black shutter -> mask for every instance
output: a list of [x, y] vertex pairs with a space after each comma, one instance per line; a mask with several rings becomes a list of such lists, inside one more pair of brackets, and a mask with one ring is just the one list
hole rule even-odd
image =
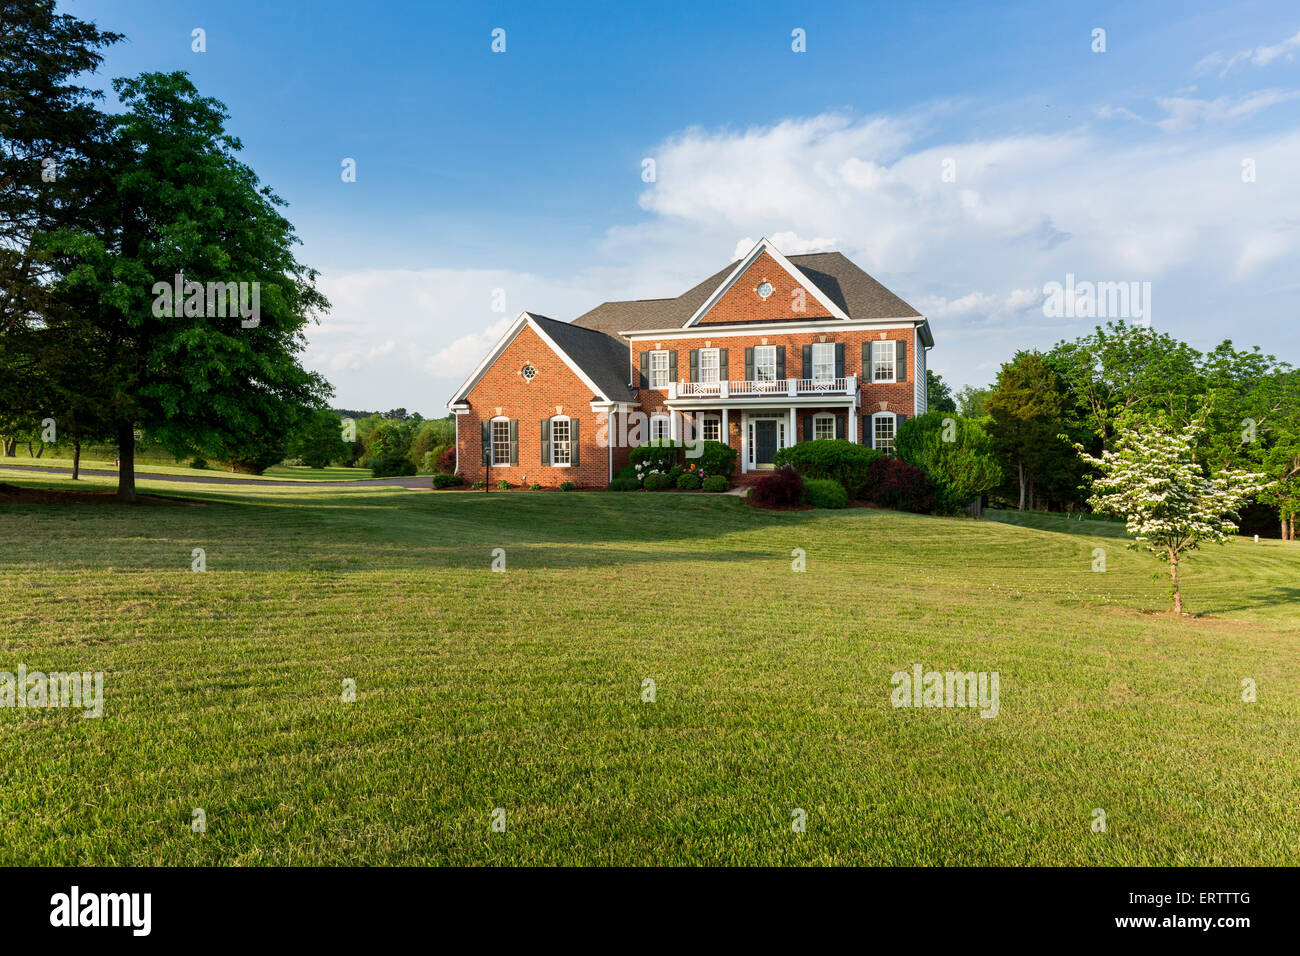
[[860, 443], [869, 447], [873, 447], [874, 438], [870, 430], [871, 418], [869, 415], [862, 415], [860, 422], [859, 439]]
[[906, 357], [906, 343], [900, 340], [896, 342], [896, 381], [901, 382], [907, 381]]
[[862, 358], [861, 381], [866, 382], [874, 381], [874, 374], [871, 359], [871, 352], [872, 344], [869, 340], [862, 343]]
[[754, 381], [754, 347], [745, 347], [745, 381]]
[[515, 467], [518, 463], [518, 420], [509, 420], [509, 438], [510, 464]]
[[786, 376], [785, 367], [785, 346], [776, 346], [776, 379], [779, 381], [784, 380]]
[[895, 438], [908, 417], [906, 414], [896, 414], [895, 419]]
[[550, 419], [545, 418], [540, 421], [541, 463], [544, 466], [549, 466], [551, 462], [550, 429]]
[[699, 381], [699, 349], [691, 349], [689, 352], [689, 381], [694, 383]]
[[678, 382], [678, 354], [676, 350], [669, 351], [669, 381], [673, 383]]
[[486, 467], [490, 465], [491, 461], [491, 421], [481, 421], [481, 428], [482, 458], [482, 464]]
[[569, 418], [570, 436], [570, 459], [571, 465], [576, 466], [580, 465], [579, 454], [579, 420], [575, 418]]
[[813, 440], [815, 436], [813, 421], [813, 416], [806, 414], [803, 418], [803, 435], [805, 441]]
[[846, 439], [847, 420], [846, 416], [837, 415], [835, 419], [836, 439]]
[[719, 381], [729, 381], [728, 353], [728, 349], [719, 349]]
[[649, 376], [650, 354], [648, 351], [643, 351], [640, 355], [640, 381], [639, 388], [644, 389], [649, 388]]
[[802, 379], [809, 380], [813, 378], [813, 369], [812, 348], [812, 344], [806, 344], [802, 346]]
[[835, 356], [835, 376], [837, 379], [845, 377], [845, 347], [843, 343], [836, 343], [834, 348]]

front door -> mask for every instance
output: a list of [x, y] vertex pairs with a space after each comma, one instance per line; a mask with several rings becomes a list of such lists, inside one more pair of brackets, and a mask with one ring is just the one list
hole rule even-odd
[[755, 465], [760, 468], [769, 467], [773, 464], [778, 445], [777, 427], [778, 421], [770, 419], [760, 419], [755, 422]]

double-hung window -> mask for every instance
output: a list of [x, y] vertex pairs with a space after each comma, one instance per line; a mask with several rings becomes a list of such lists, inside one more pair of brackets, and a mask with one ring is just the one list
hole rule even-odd
[[892, 456], [894, 450], [894, 442], [896, 426], [896, 419], [893, 413], [882, 412], [873, 415], [873, 447]]
[[567, 466], [571, 464], [571, 438], [570, 419], [566, 417], [558, 417], [551, 420], [551, 438], [552, 466]]
[[496, 419], [491, 422], [492, 462], [494, 466], [508, 466], [510, 462], [510, 422], [506, 419]]
[[814, 417], [814, 433], [813, 437], [816, 439], [834, 439], [836, 430], [835, 425], [835, 419], [833, 415], [822, 414]]
[[721, 441], [721, 419], [717, 416], [710, 415], [701, 417], [699, 426], [700, 430], [700, 438], [704, 441]]
[[668, 417], [664, 415], [655, 415], [651, 417], [650, 426], [650, 436], [651, 440], [669, 439], [670, 435], [670, 421]]
[[709, 384], [716, 384], [719, 380], [719, 354], [717, 348], [705, 348], [698, 351], [698, 374], [700, 383]]
[[755, 346], [754, 351], [754, 373], [755, 381], [762, 382], [776, 382], [776, 346]]
[[667, 388], [669, 384], [669, 352], [664, 350], [650, 352], [649, 379], [649, 388]]
[[835, 378], [835, 343], [815, 343], [812, 347], [813, 369], [813, 383], [818, 384], [831, 384]]
[[872, 380], [876, 382], [896, 382], [896, 343], [892, 341], [874, 341], [872, 345]]

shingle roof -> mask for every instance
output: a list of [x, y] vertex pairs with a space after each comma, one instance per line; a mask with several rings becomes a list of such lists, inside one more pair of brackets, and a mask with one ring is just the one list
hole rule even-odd
[[532, 313], [528, 313], [542, 329], [571, 360], [580, 367], [611, 401], [627, 401], [633, 391], [629, 386], [629, 349], [621, 339], [595, 330]]
[[[838, 252], [789, 256], [789, 260], [815, 285], [853, 319], [921, 318], [920, 313]], [[576, 319], [570, 324], [612, 335], [624, 331], [674, 328], [683, 326], [735, 267], [734, 262], [676, 298], [605, 302]]]

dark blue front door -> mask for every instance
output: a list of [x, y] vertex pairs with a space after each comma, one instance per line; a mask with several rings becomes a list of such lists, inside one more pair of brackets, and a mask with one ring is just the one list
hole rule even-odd
[[755, 460], [758, 465], [772, 464], [777, 450], [777, 422], [773, 420], [760, 420], [755, 421]]

